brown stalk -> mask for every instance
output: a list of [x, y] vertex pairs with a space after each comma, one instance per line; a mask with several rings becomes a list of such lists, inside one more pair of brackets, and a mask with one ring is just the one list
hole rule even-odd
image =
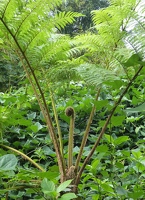
[[[85, 132], [82, 140], [81, 145], [78, 156], [77, 157], [76, 163], [75, 166], [75, 171], [77, 172], [78, 170], [80, 161], [82, 156], [83, 150], [86, 144], [88, 136], [90, 129], [91, 124], [95, 113], [96, 107], [95, 105], [94, 105], [90, 114], [90, 116], [88, 120]], [[98, 99], [100, 92], [101, 89], [99, 89], [96, 96], [96, 100], [98, 100]]]
[[70, 122], [69, 133], [68, 148], [68, 169], [70, 169], [73, 165], [73, 153], [74, 139], [74, 124], [75, 118], [74, 120], [75, 116], [75, 113], [73, 108], [71, 107], [66, 108], [71, 110]]

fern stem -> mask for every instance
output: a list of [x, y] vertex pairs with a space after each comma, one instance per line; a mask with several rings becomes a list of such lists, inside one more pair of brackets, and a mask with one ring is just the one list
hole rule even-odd
[[[63, 168], [66, 169], [64, 156], [63, 149], [63, 145], [62, 134], [58, 118], [58, 116], [56, 108], [55, 101], [52, 90], [51, 91], [51, 87], [49, 83], [47, 82], [48, 89], [50, 93], [50, 97], [53, 110], [54, 115], [57, 128], [59, 140], [59, 145], [60, 145], [59, 149], [60, 147], [61, 157], [62, 155]], [[46, 74], [44, 70], [42, 68], [42, 71], [44, 75], [45, 78], [46, 76]]]
[[[90, 114], [90, 116], [88, 120], [85, 132], [82, 140], [81, 145], [78, 156], [77, 157], [76, 163], [75, 165], [75, 169], [77, 173], [78, 170], [80, 161], [82, 156], [83, 150], [86, 144], [88, 136], [90, 129], [91, 124], [95, 113], [96, 107], [95, 105], [94, 105]], [[100, 92], [101, 89], [99, 89], [96, 96], [96, 100], [98, 100], [98, 99]]]
[[77, 185], [78, 185], [82, 174], [88, 162], [92, 156], [97, 147], [98, 146], [101, 139], [104, 134], [107, 127], [110, 121], [112, 116], [114, 113], [116, 109], [120, 103], [122, 99], [127, 92], [130, 87], [139, 74], [143, 67], [144, 66], [140, 66], [139, 70], [138, 70], [134, 76], [128, 84], [118, 100], [115, 104], [111, 112], [106, 121], [106, 122], [102, 128], [102, 129], [97, 140], [94, 145], [89, 154], [86, 158], [76, 178], [74, 186], [75, 186], [74, 189], [75, 189]]
[[49, 88], [51, 101], [53, 109], [55, 120], [57, 128], [59, 140], [60, 148], [61, 156], [62, 154], [63, 167], [66, 168], [65, 163], [63, 150], [63, 146], [62, 133], [60, 128], [59, 119], [58, 121], [58, 116], [55, 104], [55, 101], [51, 90], [49, 86]]
[[10, 3], [10, 0], [9, 0], [7, 4], [3, 13], [2, 18], [3, 19], [7, 8]]
[[74, 140], [73, 136], [74, 138], [74, 113], [73, 113], [70, 119], [69, 135], [68, 148], [68, 170], [73, 164], [73, 152]]
[[23, 156], [21, 157], [27, 160], [31, 163], [37, 168], [43, 172], [45, 172], [45, 169], [43, 168], [33, 160], [25, 154], [21, 152], [20, 151], [6, 145], [0, 144], [1, 147], [11, 150], [14, 152], [15, 152], [20, 155]]

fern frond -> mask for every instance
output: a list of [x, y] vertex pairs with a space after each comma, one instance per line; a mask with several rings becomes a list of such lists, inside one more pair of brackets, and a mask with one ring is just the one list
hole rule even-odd
[[[4, 36], [5, 35], [8, 35], [7, 39], [8, 39], [11, 46], [15, 47], [15, 43], [13, 39], [17, 40], [19, 46], [28, 59], [31, 64], [33, 63], [33, 67], [37, 68], [37, 66], [43, 65], [48, 63], [54, 59], [54, 62], [62, 56], [62, 59], [66, 58], [67, 52], [69, 45], [69, 41], [67, 44], [67, 39], [61, 39], [63, 38], [61, 34], [60, 35], [56, 34], [56, 28], [64, 28], [65, 25], [73, 22], [76, 17], [82, 16], [82, 14], [69, 12], [68, 13], [62, 12], [57, 14], [52, 10], [61, 3], [61, 0], [43, 0], [31, 1], [15, 0], [3, 1], [0, 8], [1, 15], [1, 19], [0, 26]], [[7, 34], [7, 28], [11, 33], [12, 34]], [[53, 32], [53, 38], [51, 37]], [[17, 49], [16, 47], [12, 49]], [[13, 38], [11, 37], [13, 34]], [[54, 37], [55, 34], [55, 39]]]
[[99, 67], [93, 64], [87, 63], [80, 65], [77, 69], [77, 70], [79, 74], [85, 81], [88, 85], [93, 85], [97, 87], [99, 87], [106, 81], [113, 81], [119, 79], [119, 75], [118, 77], [117, 74], [112, 71], [111, 71], [107, 69], [105, 69], [101, 67]]
[[64, 28], [67, 24], [70, 24], [74, 22], [75, 20], [75, 18], [81, 17], [85, 15], [76, 12], [72, 12], [70, 11], [68, 12], [59, 12], [59, 13], [55, 15], [54, 19], [54, 23], [57, 28], [60, 29]]
[[[137, 53], [144, 52], [144, 46], [145, 40], [144, 35], [144, 23], [143, 10], [142, 12], [142, 16], [138, 15], [136, 11], [139, 2], [127, 0], [110, 0], [111, 5], [108, 8], [96, 11], [92, 11], [92, 16], [94, 24], [97, 30], [97, 34], [92, 33], [88, 33], [80, 36], [75, 37], [74, 46], [75, 51], [84, 51], [84, 63], [86, 56], [86, 60], [89, 55], [90, 69], [88, 64], [87, 71], [91, 70], [91, 64], [94, 63], [99, 66], [106, 69], [106, 70], [110, 70], [110, 74], [115, 72], [121, 75], [124, 74], [124, 68], [123, 63], [135, 52]], [[102, 74], [102, 78], [104, 76], [103, 71], [99, 71], [97, 67], [98, 75], [95, 72], [94, 68], [93, 74], [92, 72], [87, 74], [85, 70], [81, 71], [84, 76], [85, 80], [93, 84], [93, 80], [95, 84], [103, 83], [103, 79], [99, 79], [99, 74]], [[95, 81], [95, 76], [92, 80], [91, 77], [95, 74], [97, 81]], [[71, 50], [69, 51], [73, 54], [73, 48], [71, 52]], [[132, 31], [131, 27], [134, 27]], [[90, 80], [89, 78], [89, 74], [90, 74]], [[106, 76], [107, 78], [107, 71]]]
[[54, 66], [49, 68], [47, 72], [47, 76], [50, 81], [53, 82], [61, 82], [62, 84], [67, 82], [68, 83], [73, 80], [74, 81], [80, 81], [81, 78], [76, 69], [79, 65], [83, 63], [83, 61], [80, 57], [78, 58], [73, 59], [75, 58], [70, 59], [72, 60], [67, 59], [63, 60], [59, 60], [56, 64], [54, 68]]

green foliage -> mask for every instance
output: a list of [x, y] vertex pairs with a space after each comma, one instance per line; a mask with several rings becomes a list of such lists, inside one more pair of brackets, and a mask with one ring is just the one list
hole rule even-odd
[[55, 188], [55, 184], [51, 181], [48, 181], [48, 179], [44, 178], [41, 183], [41, 187], [44, 194], [45, 194], [45, 198], [54, 199], [66, 200], [69, 199], [67, 200], [74, 199], [76, 197], [77, 197], [74, 193], [70, 193], [64, 194], [60, 197], [58, 196], [60, 196], [60, 192], [64, 191], [70, 184], [72, 180], [68, 180], [59, 185], [58, 188]]
[[[133, 198], [133, 195], [139, 195], [140, 198], [144, 198], [143, 194], [144, 186], [144, 140], [140, 132], [145, 130], [143, 128], [135, 132], [135, 127], [140, 127], [141, 121], [136, 121], [129, 123], [123, 118], [123, 122], [114, 121], [114, 124], [110, 124], [109, 129], [106, 130], [106, 134], [100, 146], [98, 146], [91, 161], [87, 166], [83, 174], [79, 188], [79, 194], [83, 199], [98, 198], [98, 199], [105, 198], [115, 199], [124, 198]], [[46, 134], [45, 124], [36, 134], [30, 127], [38, 122], [43, 125], [44, 122], [35, 99], [30, 88], [27, 88], [27, 96], [25, 96], [25, 89], [21, 88], [16, 93], [6, 94], [1, 97], [2, 106], [10, 112], [5, 119], [6, 126], [3, 130], [4, 139], [11, 143], [15, 148], [19, 147], [21, 149], [48, 170], [47, 172], [39, 172], [30, 165], [27, 160], [19, 159], [18, 165], [19, 173], [10, 172], [6, 174], [2, 174], [3, 179], [6, 178], [10, 181], [6, 182], [5, 188], [9, 187], [14, 192], [9, 192], [9, 196], [19, 198], [24, 195], [28, 198], [35, 198], [36, 192], [40, 199], [42, 199], [44, 195], [41, 190], [40, 186], [43, 179], [47, 178], [48, 182], [52, 182], [55, 187], [55, 193], [59, 185], [57, 181], [59, 176], [58, 167], [54, 165], [56, 161], [55, 158], [56, 156], [51, 143], [50, 139]], [[61, 122], [61, 127], [63, 131], [63, 142], [67, 144], [68, 128], [67, 120], [64, 122], [64, 110], [72, 101], [72, 97], [75, 106], [76, 114], [76, 121], [75, 140], [74, 155], [78, 153], [81, 140], [86, 120], [86, 115], [90, 115], [91, 103], [87, 100], [91, 98], [93, 103], [94, 90], [87, 90], [86, 86], [80, 83], [81, 84], [73, 84], [65, 88], [59, 88], [55, 91], [58, 99], [57, 108]], [[92, 145], [97, 138], [97, 134], [102, 125], [97, 124], [107, 116], [107, 110], [110, 108], [113, 96], [108, 95], [108, 99], [103, 100], [103, 95], [98, 104], [96, 101], [97, 112], [93, 121], [91, 128], [88, 144], [84, 151], [83, 158], [89, 153]], [[22, 186], [21, 180], [25, 181], [25, 193], [21, 194], [17, 192], [11, 187], [11, 183], [18, 187]], [[31, 122], [31, 125], [22, 125], [18, 123], [13, 124], [13, 121], [18, 121], [17, 116]], [[110, 91], [106, 89], [106, 95], [110, 93]], [[33, 187], [37, 188], [37, 192], [32, 189]], [[1, 196], [6, 190], [2, 189]], [[24, 169], [20, 167], [20, 164], [24, 166]], [[33, 180], [39, 180], [34, 184]], [[32, 188], [26, 189], [26, 185]], [[124, 112], [120, 115], [124, 117]], [[134, 137], [139, 137], [136, 141]], [[2, 151], [4, 155], [7, 151]], [[140, 172], [136, 173], [138, 168]], [[1, 186], [5, 183], [1, 182]], [[104, 106], [106, 110], [104, 112]], [[136, 188], [138, 184], [138, 190]]]
[[[93, 65], [95, 64], [86, 63], [81, 65], [77, 68], [77, 70], [81, 77], [85, 80], [87, 84], [91, 85], [95, 85], [97, 88], [101, 86], [105, 81], [112, 81], [112, 80], [114, 81], [120, 78], [118, 77], [117, 77], [115, 73], [107, 69], [102, 68], [99, 66]], [[91, 80], [90, 78], [91, 75]]]
[[3, 57], [1, 53], [0, 58], [1, 56], [0, 63], [0, 83], [1, 87], [0, 88], [0, 92], [5, 92], [6, 90], [10, 90], [11, 86], [13, 86], [13, 88], [17, 88], [19, 84], [19, 80], [22, 79], [23, 79], [24, 75], [22, 70], [20, 67], [18, 70], [17, 62], [14, 57], [14, 60], [11, 60], [11, 63], [10, 63], [5, 60], [7, 59]]
[[[82, 195], [86, 199], [106, 199], [104, 200], [111, 199], [124, 199], [129, 198], [136, 199], [140, 199], [144, 198], [144, 186], [143, 188], [144, 180], [145, 166], [141, 165], [144, 161], [143, 156], [145, 152], [143, 147], [143, 150], [135, 149], [132, 151], [127, 148], [119, 148], [118, 144], [119, 145], [127, 143], [127, 136], [121, 136], [117, 138], [114, 138], [108, 135], [104, 135], [107, 136], [107, 140], [104, 139], [99, 147], [97, 147], [96, 152], [92, 161], [87, 167], [86, 171], [83, 175], [84, 177], [79, 187]], [[120, 144], [118, 142], [120, 139]], [[89, 191], [91, 187], [91, 192]], [[116, 141], [116, 144], [113, 142]], [[143, 151], [143, 154], [140, 152]], [[136, 161], [134, 157], [136, 157]]]

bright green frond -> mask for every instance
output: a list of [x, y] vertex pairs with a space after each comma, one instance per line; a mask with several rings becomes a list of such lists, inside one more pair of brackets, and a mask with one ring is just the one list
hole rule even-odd
[[61, 35], [62, 34], [57, 34], [59, 28], [64, 28], [64, 26], [70, 23], [74, 22], [75, 18], [83, 15], [78, 13], [74, 13], [70, 12], [66, 13], [64, 12], [56, 14], [55, 8], [61, 4], [61, 0], [38, 0], [34, 1], [28, 0], [29, 1], [19, 0], [14, 0], [4, 1], [2, 0], [0, 7], [1, 16], [0, 21], [1, 19], [0, 26], [2, 31], [1, 35], [7, 42], [12, 49], [8, 49], [13, 53], [16, 51], [18, 55], [25, 54], [27, 57], [30, 63], [35, 69], [48, 64], [57, 62], [57, 60], [65, 59], [68, 56], [67, 51], [70, 45], [68, 38]]
[[[84, 57], [81, 56], [85, 62], [89, 57], [89, 64], [80, 66], [79, 71], [83, 79], [87, 82], [91, 84], [98, 85], [102, 83], [107, 80], [112, 80], [116, 78], [116, 74], [120, 76], [127, 74], [130, 69], [125, 67], [123, 63], [130, 58], [132, 54], [139, 53], [144, 59], [145, 45], [145, 33], [144, 35], [145, 27], [145, 22], [144, 18], [143, 9], [142, 10], [141, 15], [136, 11], [138, 6], [139, 0], [136, 4], [136, 1], [129, 1], [114, 0], [108, 8], [97, 11], [93, 11], [92, 14], [93, 19], [97, 32], [95, 33], [87, 33], [80, 36], [76, 36], [74, 43], [75, 44], [74, 53], [78, 51], [84, 53]], [[97, 66], [101, 66], [101, 68], [92, 67], [91, 63], [96, 63]], [[69, 51], [73, 54], [73, 49]]]
[[76, 17], [80, 17], [85, 16], [81, 14], [76, 12], [59, 12], [54, 18], [54, 22], [55, 26], [59, 29], [63, 28], [68, 24], [70, 24], [74, 22]]
[[69, 43], [69, 37], [65, 37], [64, 35], [58, 34], [52, 34], [48, 37], [50, 38], [47, 38], [46, 43], [44, 43], [38, 46], [38, 45], [33, 48], [28, 52], [27, 56], [32, 64], [35, 68], [39, 68], [41, 66], [47, 65], [47, 68], [53, 63], [54, 66], [57, 61], [58, 60], [62, 60], [67, 58], [66, 53], [70, 46]]

